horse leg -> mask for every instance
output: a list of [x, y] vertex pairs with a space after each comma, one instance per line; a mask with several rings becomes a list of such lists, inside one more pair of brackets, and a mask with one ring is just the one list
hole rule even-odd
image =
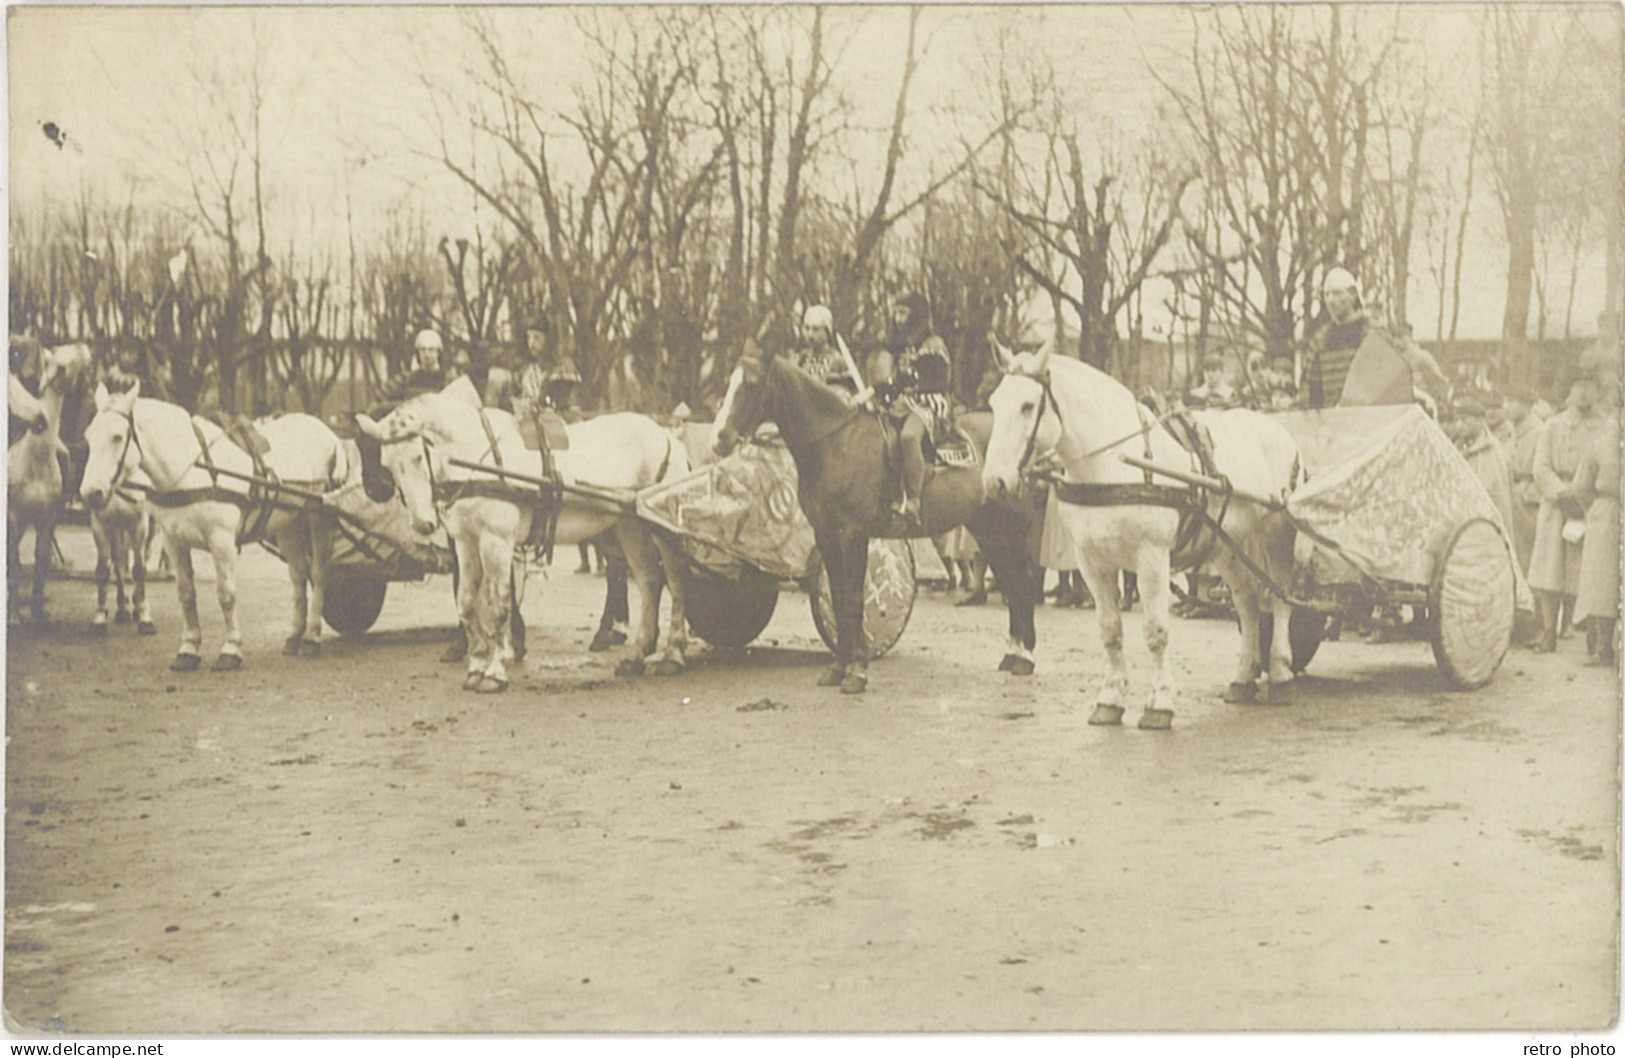
[[677, 675], [686, 669], [687, 634], [686, 611], [686, 584], [684, 575], [686, 556], [674, 540], [662, 532], [651, 530], [650, 535], [664, 574], [663, 580], [671, 595], [672, 601], [667, 636], [666, 648], [655, 667], [655, 675]]
[[588, 649], [592, 652], [603, 652], [627, 642], [629, 637], [628, 566], [617, 545], [610, 544], [614, 531], [598, 538], [598, 550], [601, 557], [607, 549], [612, 551], [607, 560], [604, 608], [598, 629]]
[[115, 526], [110, 533], [109, 556], [116, 596], [115, 624], [123, 625], [129, 622], [130, 616], [126, 592], [126, 577], [132, 556], [134, 524]]
[[284, 557], [292, 587], [292, 623], [290, 633], [283, 646], [283, 655], [288, 656], [298, 656], [304, 638], [307, 620], [308, 606], [307, 586], [310, 573], [310, 552], [308, 538], [300, 531], [302, 527], [295, 523], [277, 535], [276, 542]]
[[147, 549], [151, 538], [152, 524], [145, 512], [139, 512], [132, 533], [132, 571], [134, 583], [133, 603], [138, 635], [152, 635], [157, 633], [146, 599]]
[[100, 518], [92, 516], [90, 523], [97, 554], [95, 573], [97, 589], [97, 607], [92, 622], [92, 631], [99, 635], [105, 635], [108, 629], [107, 592], [112, 552], [111, 532]]
[[624, 677], [641, 676], [645, 670], [645, 658], [654, 653], [658, 644], [659, 599], [664, 587], [658, 562], [648, 535], [628, 519], [616, 524], [614, 534], [631, 579], [637, 586], [640, 597], [640, 606], [636, 628], [630, 638], [628, 654], [616, 667], [616, 675]]
[[[1161, 544], [1141, 543], [1138, 565], [1138, 578], [1143, 585], [1150, 577], [1151, 589], [1144, 589], [1143, 634], [1153, 662], [1153, 677], [1151, 694], [1138, 726], [1147, 730], [1169, 730], [1172, 723], [1173, 684], [1168, 655], [1170, 619], [1170, 555]], [[1120, 607], [1107, 601], [1116, 599], [1116, 575], [1103, 582], [1102, 589], [1095, 594], [1102, 601], [1097, 609], [1119, 611]]]
[[[1128, 683], [1123, 651], [1123, 631], [1121, 614], [1114, 606], [1099, 606], [1096, 610], [1102, 643], [1107, 656], [1109, 672], [1097, 696], [1096, 703], [1087, 723], [1097, 726], [1119, 725], [1124, 711], [1122, 702], [1127, 693]], [[1098, 567], [1093, 560], [1086, 559], [1081, 567], [1084, 580], [1091, 590], [1103, 590], [1110, 577], [1115, 576], [1115, 571]]]
[[[843, 558], [840, 540], [832, 533], [819, 534], [815, 532], [815, 541], [822, 563], [830, 581], [832, 605], [835, 611], [837, 626], [836, 642], [833, 649], [833, 663], [820, 676], [816, 684], [821, 687], [839, 687], [845, 679], [849, 655], [845, 653], [849, 645], [845, 638], [842, 623], [843, 582], [840, 574]], [[816, 591], [817, 587], [815, 583], [809, 589]]]
[[845, 541], [841, 572], [842, 594], [834, 596], [837, 621], [837, 634], [847, 658], [846, 675], [840, 685], [842, 694], [862, 694], [867, 688], [868, 643], [863, 621], [868, 550], [867, 538], [858, 537]]
[[1260, 658], [1261, 611], [1257, 588], [1250, 574], [1227, 552], [1214, 557], [1214, 564], [1230, 593], [1232, 605], [1238, 620], [1240, 635], [1239, 653], [1234, 674], [1225, 692], [1224, 701], [1234, 704], [1248, 704], [1258, 701], [1258, 677], [1261, 671]]
[[31, 616], [36, 621], [43, 621], [46, 615], [45, 608], [45, 581], [52, 559], [54, 539], [54, 526], [49, 515], [35, 527], [35, 562], [33, 572], [31, 603]]
[[243, 665], [242, 648], [242, 633], [237, 614], [236, 560], [237, 556], [235, 525], [227, 525], [210, 533], [210, 551], [215, 564], [217, 596], [225, 628], [225, 637], [220, 652], [212, 666], [213, 671], [220, 672], [239, 670]]
[[485, 665], [474, 689], [480, 693], [495, 693], [507, 690], [508, 678], [505, 666], [505, 656], [512, 653], [509, 639], [510, 577], [513, 547], [511, 540], [497, 533], [491, 533], [482, 538], [479, 549], [480, 557], [481, 581], [477, 595], [480, 601], [476, 616], [480, 629], [480, 637], [484, 642]]
[[8, 513], [7, 556], [7, 581], [8, 621], [20, 622], [22, 609], [19, 591], [21, 579], [20, 538], [23, 528], [18, 519]]
[[459, 625], [452, 641], [439, 658], [440, 662], [450, 664], [467, 661], [469, 652], [469, 628], [462, 604], [463, 569], [465, 562], [461, 547], [453, 540], [453, 552], [452, 573], [454, 596], [459, 608]]
[[172, 671], [185, 672], [197, 671], [201, 663], [201, 630], [192, 553], [190, 547], [175, 543], [172, 537], [166, 537], [166, 552], [175, 571], [177, 594], [182, 613], [182, 638], [176, 657], [170, 666]]
[[305, 656], [316, 657], [321, 653], [325, 599], [325, 578], [332, 551], [333, 523], [319, 513], [310, 515], [309, 534], [310, 548], [309, 565], [310, 597], [305, 624], [305, 637], [300, 649]]
[[478, 595], [481, 567], [477, 544], [458, 537], [453, 543], [457, 558], [458, 575], [455, 581], [460, 623], [460, 632], [464, 638], [463, 659], [467, 663], [463, 685], [464, 690], [474, 690], [483, 675], [485, 667], [484, 653], [488, 645], [480, 634], [478, 619], [479, 600]]
[[527, 653], [527, 632], [522, 613], [522, 605], [527, 575], [527, 559], [522, 547], [515, 546], [510, 565], [510, 587], [511, 601], [508, 627], [514, 662], [522, 661]]
[[[1008, 617], [1008, 642], [998, 670], [1019, 676], [1031, 675], [1034, 670], [1033, 650], [1036, 643], [1034, 616], [1036, 604], [1036, 586], [1033, 568], [1022, 547], [1014, 548], [996, 543], [982, 550], [982, 558], [993, 570], [1005, 599]], [[985, 590], [979, 588], [977, 592], [985, 598]]]

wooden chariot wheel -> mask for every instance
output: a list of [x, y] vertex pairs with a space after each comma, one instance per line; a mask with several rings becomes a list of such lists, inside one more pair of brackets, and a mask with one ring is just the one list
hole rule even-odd
[[378, 571], [361, 566], [341, 565], [328, 569], [324, 595], [323, 617], [332, 628], [342, 635], [360, 635], [370, 629], [380, 614], [388, 588], [388, 578]]
[[686, 582], [685, 611], [689, 627], [695, 634], [716, 648], [728, 650], [741, 648], [756, 639], [768, 624], [775, 610], [779, 593], [778, 578], [747, 565], [741, 579], [735, 580], [691, 565], [691, 572]]
[[[868, 641], [870, 659], [881, 657], [899, 641], [910, 619], [917, 589], [916, 568], [909, 541], [901, 539], [871, 539], [864, 589], [864, 628]], [[816, 628], [827, 646], [833, 651], [836, 644], [836, 626], [829, 578], [820, 557], [815, 554], [808, 575], [811, 609]]]
[[1439, 557], [1428, 599], [1433, 622], [1433, 650], [1437, 663], [1448, 681], [1457, 689], [1474, 689], [1489, 683], [1511, 644], [1515, 612], [1515, 558], [1500, 529], [1489, 519], [1475, 518], [1459, 526]]

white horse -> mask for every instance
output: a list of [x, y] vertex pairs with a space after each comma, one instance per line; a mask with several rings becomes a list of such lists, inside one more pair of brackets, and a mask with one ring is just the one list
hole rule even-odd
[[[447, 391], [412, 398], [380, 421], [357, 415], [361, 430], [381, 443], [383, 460], [419, 529], [429, 531], [440, 518], [453, 540], [459, 565], [458, 605], [469, 643], [464, 689], [493, 694], [508, 688], [506, 665], [514, 656], [509, 614], [522, 592], [523, 563], [514, 561], [515, 550], [525, 543], [537, 513], [537, 495], [530, 487], [449, 464], [451, 459], [501, 467], [536, 477], [544, 476], [540, 452], [527, 449], [511, 413], [484, 408], [449, 386]], [[679, 673], [685, 667], [686, 631], [681, 574], [675, 546], [615, 505], [567, 495], [558, 514], [553, 541], [567, 547], [614, 529], [642, 598], [640, 624], [617, 671], [635, 675], [658, 646], [660, 596], [669, 578], [673, 601], [667, 648], [655, 668], [657, 674]], [[615, 413], [568, 426], [569, 448], [555, 454], [560, 481], [612, 490], [634, 490], [689, 471], [689, 457], [684, 446], [650, 418], [632, 413]]]
[[[1138, 726], [1162, 730], [1171, 726], [1173, 690], [1167, 656], [1171, 560], [1181, 526], [1184, 486], [1124, 464], [1119, 457], [1124, 452], [1176, 470], [1203, 473], [1196, 459], [1120, 382], [1081, 361], [1052, 356], [1049, 344], [1036, 353], [1013, 355], [994, 342], [994, 352], [1006, 374], [990, 399], [995, 422], [984, 470], [984, 486], [1001, 494], [1014, 489], [1033, 456], [1053, 451], [1065, 473], [1057, 516], [1083, 556], [1082, 574], [1094, 597], [1110, 671], [1089, 722], [1098, 725], [1120, 724], [1128, 688], [1116, 587], [1118, 570], [1136, 570], [1143, 601], [1144, 636], [1155, 666], [1152, 690]], [[1238, 409], [1196, 413], [1193, 418], [1212, 435], [1213, 471], [1226, 477], [1236, 489], [1257, 497], [1284, 498], [1297, 483], [1301, 468], [1296, 444], [1282, 426], [1255, 412]], [[1211, 558], [1231, 591], [1243, 634], [1238, 667], [1225, 698], [1232, 701], [1254, 701], [1260, 669], [1260, 618], [1265, 593], [1274, 624], [1268, 656], [1269, 689], [1281, 701], [1292, 676], [1289, 639], [1290, 607], [1279, 595], [1269, 593], [1229, 547], [1208, 539]], [[1208, 493], [1203, 500], [1207, 514], [1280, 586], [1290, 585], [1295, 532], [1286, 514], [1240, 498]]]
[[45, 619], [44, 583], [51, 563], [55, 526], [62, 510], [64, 481], [59, 457], [68, 453], [60, 438], [61, 415], [67, 389], [91, 366], [88, 346], [71, 345], [45, 351], [40, 358], [39, 394], [36, 399], [17, 375], [8, 375], [9, 415], [26, 423], [28, 428], [8, 448], [8, 594], [10, 615], [20, 615], [22, 602], [18, 582], [21, 574], [20, 543], [23, 532], [31, 527], [36, 537], [30, 611], [34, 621]]
[[[139, 635], [153, 635], [157, 631], [146, 598], [146, 577], [150, 545], [155, 535], [155, 523], [143, 494], [151, 490], [151, 482], [137, 469], [126, 483], [114, 489], [101, 509], [90, 511], [90, 526], [97, 550], [96, 580], [97, 586], [97, 610], [92, 620], [92, 632], [106, 635], [110, 618], [107, 600], [109, 579], [116, 587], [116, 607], [111, 616], [113, 623], [124, 624], [134, 617]], [[127, 602], [125, 585], [128, 574], [134, 588]]]
[[[192, 551], [209, 550], [215, 565], [218, 597], [225, 625], [225, 640], [212, 668], [221, 672], [242, 666], [242, 635], [236, 613], [236, 555], [244, 533], [273, 539], [288, 566], [294, 590], [293, 627], [283, 653], [313, 656], [320, 652], [326, 563], [331, 549], [332, 521], [318, 510], [309, 510], [288, 494], [251, 495], [251, 484], [231, 474], [255, 476], [254, 458], [214, 424], [195, 417], [180, 406], [139, 396], [139, 384], [126, 392], [110, 395], [103, 386], [96, 391], [97, 414], [85, 432], [89, 452], [81, 493], [91, 511], [104, 509], [113, 493], [139, 469], [152, 482], [149, 503], [174, 568], [184, 624], [180, 646], [171, 670], [194, 671], [201, 665], [201, 639]], [[317, 493], [338, 487], [347, 475], [347, 462], [341, 442], [319, 418], [292, 413], [255, 424], [269, 447], [263, 457], [265, 468], [283, 483]]]

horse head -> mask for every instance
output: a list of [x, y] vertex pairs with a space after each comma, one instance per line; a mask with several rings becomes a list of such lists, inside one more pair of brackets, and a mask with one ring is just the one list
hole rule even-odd
[[1061, 440], [1061, 424], [1057, 414], [1044, 414], [1054, 403], [1050, 390], [1049, 365], [1054, 343], [1048, 341], [1033, 353], [1016, 353], [1005, 347], [990, 332], [989, 339], [995, 360], [1004, 376], [989, 396], [988, 403], [994, 417], [983, 468], [983, 485], [990, 495], [1005, 496], [1015, 490], [1022, 474], [1035, 454], [1053, 449]]
[[94, 511], [102, 510], [117, 487], [140, 469], [142, 453], [136, 433], [134, 414], [141, 388], [138, 381], [127, 391], [111, 394], [104, 385], [98, 384], [94, 397], [96, 414], [85, 430], [85, 441], [88, 451], [85, 469], [81, 480], [80, 493], [88, 508]]
[[726, 456], [735, 448], [741, 439], [752, 435], [765, 420], [767, 403], [765, 393], [767, 387], [768, 369], [774, 354], [764, 352], [754, 339], [748, 339], [731, 376], [728, 388], [715, 420], [712, 446], [717, 455]]
[[362, 458], [363, 487], [368, 497], [377, 503], [388, 503], [398, 492], [403, 500], [416, 532], [423, 536], [433, 532], [437, 519], [433, 493], [434, 482], [441, 470], [435, 448], [409, 414], [402, 416], [403, 406], [379, 422], [364, 414], [358, 414], [355, 418], [360, 431], [357, 439]]

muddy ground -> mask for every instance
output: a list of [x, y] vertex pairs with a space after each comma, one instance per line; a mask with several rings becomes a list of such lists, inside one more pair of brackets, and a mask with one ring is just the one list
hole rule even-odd
[[[51, 584], [52, 625], [12, 629], [7, 650], [5, 1009], [13, 1032], [94, 1033], [397, 1031], [1596, 1028], [1616, 1013], [1620, 684], [1613, 672], [1583, 666], [1584, 643], [1571, 638], [1554, 657], [1515, 651], [1487, 690], [1447, 693], [1426, 645], [1326, 644], [1291, 707], [1237, 707], [1219, 700], [1236, 642], [1227, 623], [1177, 621], [1173, 648], [1183, 695], [1171, 734], [1085, 725], [1102, 656], [1092, 615], [1045, 608], [1036, 677], [1001, 675], [1002, 609], [966, 610], [922, 591], [909, 631], [857, 698], [813, 686], [824, 657], [802, 594], [786, 592], [766, 634], [742, 656], [699, 652], [683, 677], [621, 682], [604, 656], [585, 653], [604, 582], [562, 571], [527, 594], [533, 656], [504, 697], [463, 694], [458, 669], [435, 662], [452, 618], [447, 579], [395, 586], [373, 633], [332, 642], [319, 660], [281, 657], [288, 593], [283, 566], [247, 551], [241, 590], [248, 666], [236, 674], [170, 674], [179, 614], [171, 582], [153, 587], [159, 637], [88, 634], [94, 587], [76, 580]], [[220, 618], [209, 583], [200, 588], [209, 657], [218, 646]], [[1147, 672], [1137, 613], [1126, 622], [1139, 689]]]

